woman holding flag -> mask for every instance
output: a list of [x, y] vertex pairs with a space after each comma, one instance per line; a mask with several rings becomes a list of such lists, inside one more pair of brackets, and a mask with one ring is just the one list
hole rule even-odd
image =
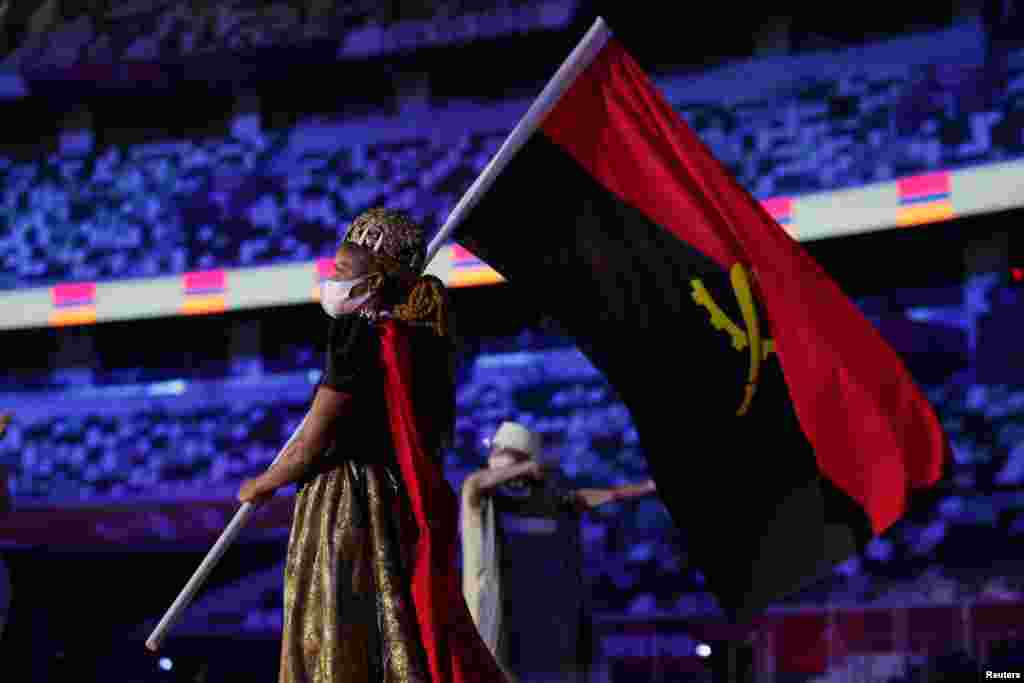
[[[775, 601], [825, 575], [903, 517], [914, 494], [937, 484], [950, 457], [940, 421], [897, 354], [817, 263], [718, 162], [599, 18], [453, 211], [437, 239], [455, 239], [566, 327], [631, 410], [654, 479], [675, 522], [686, 532], [688, 551], [730, 620], [741, 625]], [[346, 240], [356, 245], [339, 255], [340, 285], [348, 311], [363, 307], [364, 319], [335, 323], [328, 370], [300, 439], [268, 474], [244, 486], [240, 498], [249, 501], [306, 476], [298, 501], [286, 576], [288, 599], [282, 681], [307, 680], [315, 670], [318, 680], [427, 680], [426, 668], [403, 664], [427, 661], [432, 682], [503, 679], [471, 623], [453, 568], [457, 505], [435, 459], [443, 433], [422, 394], [442, 385], [410, 377], [441, 356], [439, 341], [447, 330], [440, 285], [413, 276], [417, 239], [403, 243], [407, 223], [384, 213], [358, 219]], [[687, 477], [679, 473], [678, 431], [681, 419], [712, 435], [722, 458], [687, 458]], [[380, 542], [373, 511], [388, 507], [392, 529], [412, 514], [417, 540]], [[372, 404], [385, 412], [392, 443], [372, 448], [374, 424], [360, 412]], [[397, 466], [352, 460], [339, 465], [343, 455], [393, 453]], [[411, 582], [417, 635], [406, 607], [391, 580]], [[512, 226], [538, 226], [538, 207], [543, 207], [543, 240], [525, 239]], [[312, 475], [312, 462], [335, 438], [327, 471]], [[416, 548], [412, 573], [399, 561], [410, 546]], [[650, 378], [681, 391], [650, 391]], [[347, 675], [346, 657], [363, 667]], [[336, 532], [309, 535], [316, 524]], [[417, 660], [417, 637], [427, 654]], [[350, 429], [331, 426], [344, 417]], [[385, 478], [397, 470], [401, 484]]]
[[285, 570], [285, 613], [279, 682], [283, 683], [378, 681], [448, 683], [503, 681], [503, 676], [476, 631], [460, 591], [455, 564], [458, 510], [455, 494], [443, 476], [440, 455], [454, 428], [454, 387], [452, 330], [445, 286], [436, 277], [419, 275], [427, 251], [422, 230], [402, 213], [379, 208], [367, 211], [353, 222], [336, 257], [336, 275], [322, 286], [322, 306], [331, 318], [325, 371], [305, 425], [278, 462], [262, 475], [243, 484], [238, 498], [245, 502], [262, 502], [284, 485], [299, 484]]

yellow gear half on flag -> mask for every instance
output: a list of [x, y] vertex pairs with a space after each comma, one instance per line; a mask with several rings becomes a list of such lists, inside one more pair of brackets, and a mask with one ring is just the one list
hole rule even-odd
[[774, 339], [762, 339], [753, 295], [750, 285], [750, 278], [746, 269], [742, 264], [736, 263], [730, 270], [730, 280], [746, 326], [745, 330], [735, 323], [729, 317], [717, 304], [700, 279], [691, 279], [692, 295], [695, 302], [709, 311], [711, 325], [716, 329], [726, 331], [732, 339], [732, 346], [739, 351], [750, 347], [750, 362], [747, 385], [745, 385], [743, 401], [737, 411], [738, 417], [747, 414], [755, 392], [760, 373], [760, 365], [774, 350]]

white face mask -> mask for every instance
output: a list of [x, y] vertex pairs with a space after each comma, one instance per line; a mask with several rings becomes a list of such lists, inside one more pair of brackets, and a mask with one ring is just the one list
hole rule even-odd
[[366, 275], [350, 280], [340, 280], [332, 279], [324, 280], [321, 284], [321, 304], [324, 310], [330, 317], [335, 318], [355, 312], [373, 296], [373, 292], [368, 292], [356, 298], [351, 298], [351, 290], [366, 279]]

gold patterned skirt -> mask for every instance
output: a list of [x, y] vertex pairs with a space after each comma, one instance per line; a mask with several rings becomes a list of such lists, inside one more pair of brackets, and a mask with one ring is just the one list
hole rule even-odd
[[302, 484], [297, 494], [284, 578], [284, 618], [279, 683], [429, 683], [430, 678], [410, 592], [411, 563], [415, 529], [413, 517], [396, 474], [383, 465], [345, 461]]

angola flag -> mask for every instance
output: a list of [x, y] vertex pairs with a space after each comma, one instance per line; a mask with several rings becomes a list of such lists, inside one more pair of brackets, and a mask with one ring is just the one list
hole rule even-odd
[[557, 78], [562, 80], [531, 128], [521, 124], [509, 139], [517, 141], [452, 236], [568, 329], [582, 350], [605, 375], [630, 410], [659, 493], [683, 535], [689, 556], [728, 615], [743, 619], [823, 575], [903, 516], [913, 490], [929, 487], [940, 479], [949, 448], [935, 413], [896, 354], [833, 281], [711, 154], [599, 20]]

